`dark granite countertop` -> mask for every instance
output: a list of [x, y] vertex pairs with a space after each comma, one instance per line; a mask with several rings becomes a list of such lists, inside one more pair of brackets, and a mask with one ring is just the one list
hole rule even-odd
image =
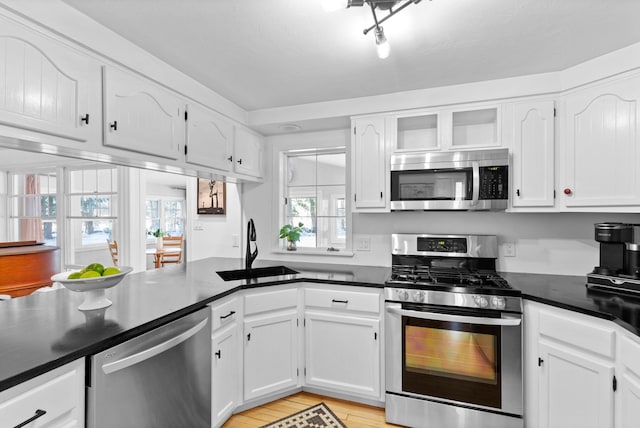
[[591, 290], [586, 287], [586, 276], [573, 276], [515, 273], [506, 273], [499, 273], [515, 288], [520, 290], [525, 299], [539, 302], [612, 321], [636, 335], [640, 335], [640, 295], [628, 294], [607, 291]]
[[[300, 272], [298, 274], [258, 279], [224, 282], [215, 271], [239, 269], [243, 268], [243, 259], [210, 258], [175, 266], [127, 275], [116, 287], [106, 290], [107, 297], [114, 302], [110, 307], [101, 310], [81, 312], [77, 308], [84, 298], [81, 294], [62, 289], [0, 302], [0, 391], [11, 387], [76, 359], [96, 353], [199, 309], [209, 303], [242, 289], [296, 282], [316, 282], [382, 288], [390, 273], [390, 268], [382, 267], [287, 262], [258, 260], [253, 267], [285, 265]], [[524, 298], [613, 321], [635, 334], [640, 335], [640, 297], [589, 291], [585, 286], [586, 277], [513, 273], [501, 273], [514, 288], [521, 291]]]
[[[300, 274], [249, 280], [223, 281], [215, 271], [239, 269], [244, 268], [242, 259], [211, 258], [175, 266], [127, 275], [120, 284], [106, 291], [106, 295], [114, 303], [109, 307], [101, 310], [81, 312], [77, 308], [83, 300], [82, 294], [63, 289], [40, 293], [0, 302], [0, 391], [79, 358], [96, 353], [199, 309], [209, 303], [241, 289], [303, 281], [377, 287], [382, 288], [389, 272], [388, 268], [365, 266], [327, 265], [312, 263], [285, 263]], [[254, 267], [281, 265], [281, 261], [256, 261]]]

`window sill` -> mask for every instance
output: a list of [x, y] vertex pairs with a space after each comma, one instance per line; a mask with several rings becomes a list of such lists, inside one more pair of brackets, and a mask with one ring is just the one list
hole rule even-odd
[[293, 251], [286, 250], [281, 248], [274, 248], [271, 252], [275, 254], [302, 255], [300, 256], [325, 256], [348, 257], [354, 257], [354, 252], [346, 250], [336, 251], [319, 250], [305, 249], [298, 248], [297, 250]]

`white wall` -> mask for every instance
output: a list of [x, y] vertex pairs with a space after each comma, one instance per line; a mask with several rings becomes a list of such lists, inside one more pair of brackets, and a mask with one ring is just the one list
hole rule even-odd
[[391, 261], [390, 234], [395, 233], [445, 233], [496, 234], [500, 243], [509, 242], [515, 243], [516, 257], [504, 257], [500, 248], [498, 267], [500, 271], [578, 275], [584, 275], [598, 264], [599, 248], [594, 238], [594, 223], [609, 221], [640, 223], [640, 214], [574, 213], [517, 213], [495, 212], [397, 212], [378, 214], [354, 214], [352, 218], [353, 240], [368, 236], [371, 240], [371, 251], [354, 251], [353, 257], [324, 256], [309, 256], [298, 253], [283, 253], [277, 251], [278, 241], [277, 208], [275, 204], [277, 193], [277, 171], [277, 152], [295, 148], [349, 146], [350, 130], [275, 135], [266, 139], [265, 154], [266, 179], [264, 183], [244, 184], [243, 204], [246, 216], [254, 218], [258, 232], [258, 246], [260, 250], [260, 259], [277, 259], [285, 261], [307, 261], [378, 266], [390, 266]]
[[[239, 185], [232, 183], [226, 183], [226, 215], [197, 215], [197, 179], [193, 177], [187, 177], [187, 237], [187, 257], [188, 261], [203, 259], [209, 257], [242, 257], [241, 247], [242, 239], [242, 227], [243, 221]], [[234, 247], [234, 236], [240, 246]]]

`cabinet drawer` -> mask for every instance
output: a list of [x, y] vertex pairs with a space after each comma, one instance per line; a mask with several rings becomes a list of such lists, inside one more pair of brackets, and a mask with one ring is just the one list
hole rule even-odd
[[558, 340], [572, 346], [580, 348], [590, 352], [604, 356], [610, 359], [614, 358], [615, 340], [615, 331], [613, 327], [609, 327], [605, 325], [606, 321], [599, 323], [597, 319], [579, 314], [555, 308], [553, 312], [545, 310], [540, 310], [539, 329], [541, 335]]
[[5, 391], [0, 394], [0, 425], [10, 427], [18, 425], [35, 416], [37, 409], [46, 412], [28, 426], [46, 426], [55, 421], [56, 426], [79, 426], [84, 419], [84, 404], [80, 398], [84, 393], [83, 387], [84, 381], [82, 366], [64, 371], [53, 377], [50, 372]]
[[239, 305], [239, 298], [234, 298], [222, 303], [212, 305], [212, 332], [235, 321], [238, 319], [240, 306]]
[[353, 291], [334, 290], [310, 288], [305, 290], [305, 307], [312, 307], [342, 309], [366, 312], [370, 312], [378, 314], [380, 311], [380, 297], [378, 293]]
[[294, 307], [297, 307], [297, 289], [286, 289], [288, 290], [269, 291], [252, 293], [245, 296], [245, 315], [249, 315], [267, 311], [276, 310]]

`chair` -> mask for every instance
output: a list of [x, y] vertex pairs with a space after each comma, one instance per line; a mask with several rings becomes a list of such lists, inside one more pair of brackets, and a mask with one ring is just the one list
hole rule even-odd
[[118, 266], [118, 252], [119, 254], [117, 241], [114, 240], [113, 242], [109, 240], [107, 240], [110, 254], [113, 262], [114, 266]]
[[165, 264], [180, 264], [182, 259], [182, 255], [183, 236], [162, 236], [163, 243], [163, 247], [164, 251], [162, 255], [161, 264], [164, 267]]

